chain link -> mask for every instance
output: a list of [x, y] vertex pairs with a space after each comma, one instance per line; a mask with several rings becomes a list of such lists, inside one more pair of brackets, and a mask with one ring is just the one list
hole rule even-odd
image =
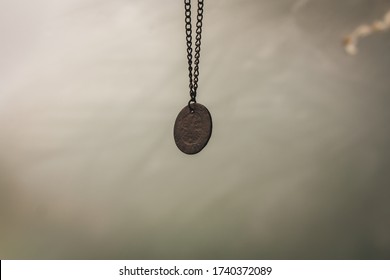
[[203, 12], [204, 0], [198, 0], [197, 8], [195, 44], [194, 53], [193, 57], [192, 27], [191, 6], [191, 0], [184, 0], [185, 8], [185, 23], [186, 37], [187, 53], [189, 76], [189, 82], [190, 96], [191, 98], [189, 102], [190, 109], [192, 110], [191, 105], [192, 103], [196, 103], [196, 98], [198, 86], [199, 68], [200, 55], [201, 45], [201, 37], [203, 16]]

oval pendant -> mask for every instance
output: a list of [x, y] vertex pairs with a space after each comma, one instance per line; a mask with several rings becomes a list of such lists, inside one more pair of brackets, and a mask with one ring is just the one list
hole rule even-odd
[[177, 146], [183, 153], [190, 154], [195, 154], [201, 151], [207, 144], [211, 136], [212, 130], [212, 121], [211, 116], [209, 112], [206, 107], [198, 103], [193, 103], [195, 104], [191, 104], [193, 111], [187, 106], [184, 107], [178, 115], [175, 122], [174, 129], [174, 136], [175, 142]]

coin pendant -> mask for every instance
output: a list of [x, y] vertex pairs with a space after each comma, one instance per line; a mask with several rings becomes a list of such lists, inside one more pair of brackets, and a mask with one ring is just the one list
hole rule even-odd
[[206, 107], [198, 103], [191, 104], [192, 110], [188, 107], [190, 106], [185, 106], [178, 115], [175, 122], [174, 129], [174, 136], [175, 142], [177, 146], [183, 153], [190, 154], [195, 154], [201, 151], [207, 144], [211, 136], [212, 130], [212, 121], [211, 116], [209, 112]]

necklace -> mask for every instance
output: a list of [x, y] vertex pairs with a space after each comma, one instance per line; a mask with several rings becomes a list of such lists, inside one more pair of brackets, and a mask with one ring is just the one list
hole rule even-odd
[[187, 55], [189, 75], [189, 87], [190, 99], [187, 106], [184, 107], [177, 116], [174, 127], [174, 139], [177, 146], [183, 153], [190, 154], [195, 154], [201, 151], [207, 144], [211, 136], [212, 128], [212, 121], [211, 116], [206, 107], [196, 101], [198, 85], [199, 67], [201, 40], [203, 13], [204, 0], [198, 0], [197, 8], [196, 35], [195, 40], [194, 57], [193, 54], [191, 12], [191, 0], [184, 0], [185, 10], [185, 23], [187, 50]]

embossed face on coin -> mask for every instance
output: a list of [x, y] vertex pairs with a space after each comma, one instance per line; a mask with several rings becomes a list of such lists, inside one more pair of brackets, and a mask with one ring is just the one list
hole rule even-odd
[[188, 106], [184, 107], [178, 115], [175, 122], [174, 129], [174, 136], [175, 142], [177, 146], [183, 153], [190, 154], [195, 154], [201, 151], [207, 144], [211, 136], [212, 128], [212, 121], [211, 116], [209, 112], [206, 107], [198, 103], [195, 103], [190, 106], [193, 108], [192, 112]]

